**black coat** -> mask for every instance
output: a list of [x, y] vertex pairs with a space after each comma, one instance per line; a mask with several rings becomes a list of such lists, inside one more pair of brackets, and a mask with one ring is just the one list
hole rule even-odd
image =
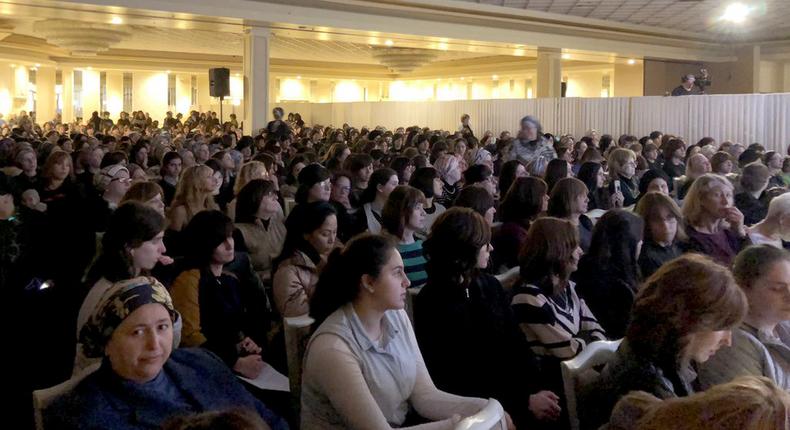
[[432, 378], [438, 388], [461, 396], [492, 397], [498, 399], [517, 422], [527, 422], [530, 418], [528, 407], [529, 396], [541, 390], [545, 385], [538, 364], [512, 314], [507, 295], [495, 277], [482, 273], [466, 290], [443, 275], [438, 280], [431, 277], [415, 299], [414, 312], [416, 336], [427, 367]]
[[586, 255], [581, 258], [578, 271], [574, 274], [577, 294], [583, 299], [610, 339], [618, 339], [623, 337], [630, 318], [630, 313], [636, 293], [636, 285], [629, 282], [617, 276], [610, 270], [603, 270], [601, 266]]

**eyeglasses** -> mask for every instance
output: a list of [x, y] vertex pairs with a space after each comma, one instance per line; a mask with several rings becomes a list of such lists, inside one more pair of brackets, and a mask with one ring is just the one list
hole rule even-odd
[[125, 184], [126, 183], [131, 183], [133, 179], [129, 178], [112, 178], [110, 182], [113, 182], [118, 181]]

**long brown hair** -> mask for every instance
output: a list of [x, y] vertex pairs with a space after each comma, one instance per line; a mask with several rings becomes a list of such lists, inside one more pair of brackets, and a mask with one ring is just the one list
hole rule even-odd
[[188, 220], [197, 213], [203, 210], [218, 210], [218, 207], [214, 200], [211, 190], [205, 190], [201, 182], [204, 181], [204, 177], [207, 172], [210, 176], [214, 173], [211, 168], [205, 165], [195, 165], [184, 170], [178, 183], [177, 188], [171, 206], [171, 210], [176, 207], [180, 206], [184, 206], [186, 210]]
[[631, 319], [625, 336], [631, 347], [638, 355], [654, 362], [666, 369], [678, 369], [682, 352], [688, 342], [688, 335], [703, 331], [716, 331], [732, 328], [740, 323], [747, 311], [747, 300], [728, 269], [718, 264], [708, 257], [696, 254], [687, 254], [662, 265], [641, 287], [632, 308]]
[[405, 227], [416, 205], [425, 205], [425, 198], [422, 192], [413, 187], [406, 185], [399, 185], [390, 194], [382, 210], [381, 218], [381, 224], [384, 230], [395, 236], [400, 240], [402, 238]]

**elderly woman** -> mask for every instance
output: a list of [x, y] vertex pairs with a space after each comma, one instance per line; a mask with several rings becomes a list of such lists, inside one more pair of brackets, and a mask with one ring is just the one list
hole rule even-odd
[[747, 225], [752, 225], [762, 220], [766, 216], [768, 207], [764, 193], [770, 182], [770, 171], [766, 166], [759, 162], [754, 162], [747, 165], [743, 168], [740, 180], [742, 191], [734, 195], [734, 204], [744, 215], [744, 223]]
[[520, 122], [520, 130], [512, 145], [511, 151], [509, 155], [509, 159], [517, 159], [526, 165], [533, 160], [543, 157], [548, 161], [558, 157], [552, 143], [543, 136], [542, 127], [538, 119], [532, 116], [524, 116]]
[[167, 291], [155, 278], [140, 277], [115, 283], [107, 292], [79, 334], [85, 353], [90, 357], [105, 357], [98, 370], [81, 381], [74, 390], [59, 399], [45, 411], [45, 427], [60, 429], [108, 428], [117, 429], [158, 429], [167, 419], [179, 415], [238, 407], [254, 410], [274, 429], [288, 429], [287, 424], [249, 394], [222, 361], [208, 351], [195, 349], [175, 349], [173, 323], [178, 316]]
[[462, 170], [457, 158], [451, 155], [445, 154], [438, 158], [434, 164], [434, 167], [438, 173], [443, 185], [443, 191], [441, 197], [437, 198], [437, 202], [446, 207], [450, 207], [455, 199], [460, 189], [459, 183], [462, 178]]
[[750, 242], [755, 245], [762, 244], [769, 244], [779, 248], [783, 248], [785, 243], [785, 239], [790, 237], [790, 194], [784, 194], [773, 198], [769, 204], [766, 217], [760, 222], [747, 229]]
[[636, 156], [634, 152], [628, 149], [622, 148], [617, 148], [610, 153], [607, 160], [610, 178], [609, 189], [610, 194], [614, 194], [618, 192], [622, 193], [624, 206], [630, 206], [635, 204], [639, 192], [637, 184], [635, 180], [636, 166]]
[[733, 188], [730, 182], [724, 177], [713, 174], [705, 174], [695, 180], [686, 197], [682, 209], [688, 241], [685, 245], [686, 250], [694, 251], [710, 256], [718, 262], [729, 266], [747, 239], [744, 224], [744, 216], [733, 204]]
[[734, 276], [739, 286], [745, 293], [749, 303], [749, 311], [740, 327], [733, 331], [732, 347], [720, 351], [700, 369], [700, 380], [706, 387], [726, 382], [743, 375], [765, 376], [786, 390], [790, 389], [790, 283], [790, 252], [766, 244], [747, 248], [736, 257], [733, 269]]

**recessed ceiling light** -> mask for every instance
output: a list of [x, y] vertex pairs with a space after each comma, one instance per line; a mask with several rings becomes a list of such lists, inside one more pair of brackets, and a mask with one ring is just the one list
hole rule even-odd
[[630, 65], [634, 65], [636, 62], [634, 59], [630, 59], [626, 62]]
[[393, 46], [394, 44], [394, 42], [392, 40], [388, 39], [385, 41], [385, 45], [389, 46]]
[[165, 74], [166, 73], [167, 74], [171, 74], [171, 71], [170, 70], [166, 70]]
[[493, 75], [492, 78], [494, 80], [498, 80], [499, 76], [498, 78], [498, 75]]
[[91, 69], [92, 71], [92, 67], [90, 66], [86, 67], [86, 69], [90, 71]]
[[462, 80], [462, 81], [466, 79], [463, 77], [461, 77], [460, 80]]
[[40, 63], [36, 63], [35, 66], [35, 67], [39, 67], [42, 65]]
[[751, 8], [745, 4], [739, 3], [731, 3], [725, 10], [722, 16], [722, 20], [729, 21], [735, 23], [743, 23], [750, 12]]
[[297, 76], [296, 79], [299, 80], [303, 77], [300, 76]]
[[561, 58], [566, 60], [571, 58], [571, 55], [567, 53], [563, 54], [562, 54]]
[[115, 16], [111, 18], [111, 24], [118, 25], [122, 24], [123, 22], [122, 18], [117, 16]]

